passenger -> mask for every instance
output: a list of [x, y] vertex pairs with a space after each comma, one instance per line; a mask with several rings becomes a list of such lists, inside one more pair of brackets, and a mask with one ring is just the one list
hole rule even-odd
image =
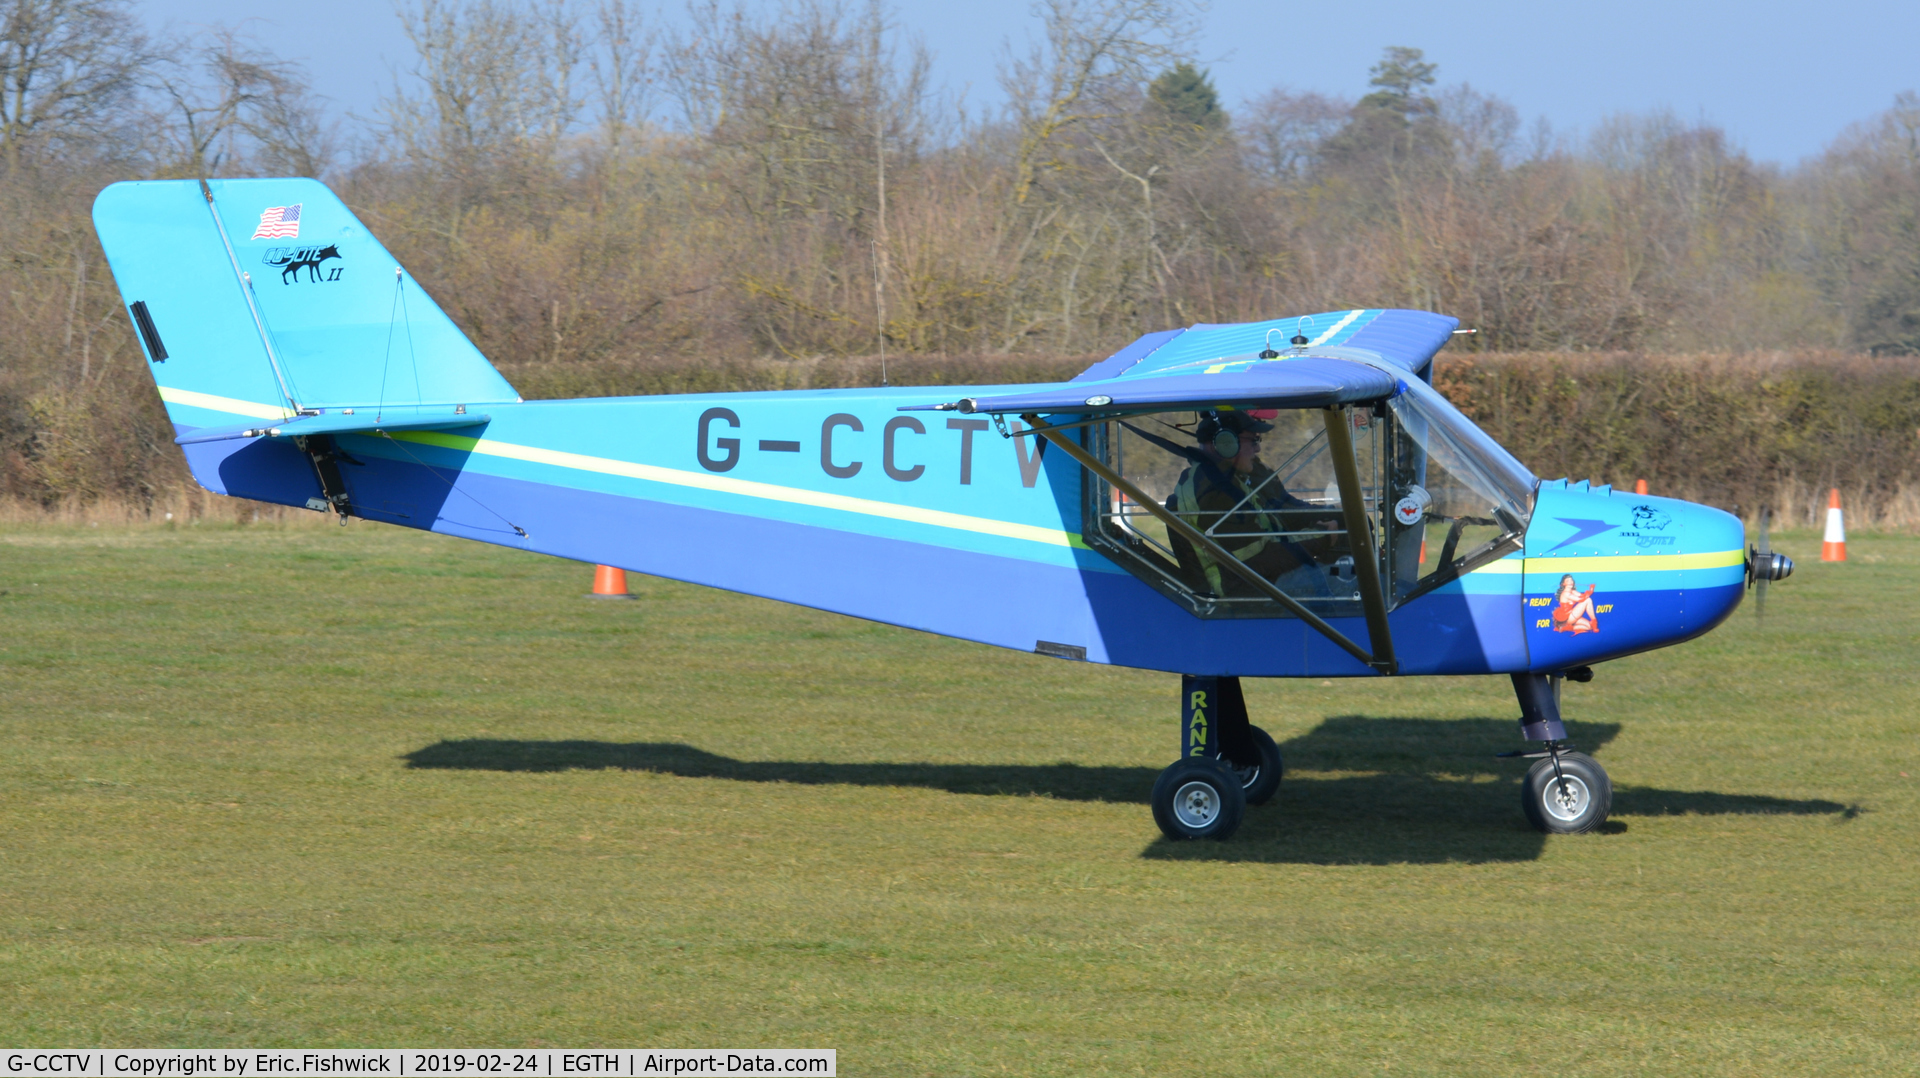
[[[1326, 509], [1289, 494], [1276, 474], [1258, 458], [1261, 435], [1273, 429], [1271, 424], [1238, 411], [1204, 412], [1194, 432], [1200, 451], [1189, 454], [1194, 463], [1180, 475], [1172, 500], [1174, 512], [1219, 543], [1228, 552], [1291, 595], [1324, 597], [1333, 593], [1326, 573], [1319, 563], [1333, 561], [1340, 536], [1301, 539], [1271, 533], [1337, 529], [1335, 520], [1308, 518], [1303, 510], [1322, 515]], [[1203, 548], [1193, 550], [1214, 595], [1255, 593], [1238, 575], [1220, 566]]]

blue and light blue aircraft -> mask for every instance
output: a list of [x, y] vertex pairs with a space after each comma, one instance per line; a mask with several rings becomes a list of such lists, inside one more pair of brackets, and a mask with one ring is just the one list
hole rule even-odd
[[890, 388], [524, 401], [337, 196], [312, 179], [129, 182], [107, 187], [93, 208], [98, 232], [193, 476], [209, 490], [664, 576], [1008, 648], [1182, 675], [1180, 755], [1155, 784], [1153, 815], [1170, 838], [1224, 838], [1278, 787], [1284, 764], [1271, 738], [1249, 721], [1238, 678], [1506, 674], [1513, 680], [1534, 762], [1522, 789], [1525, 815], [1545, 832], [1587, 832], [1605, 820], [1612, 798], [1606, 771], [1567, 744], [1559, 707], [1562, 679], [1589, 680], [1592, 664], [1693, 638], [1728, 618], [1748, 586], [1788, 575], [1788, 558], [1745, 546], [1741, 522], [1712, 507], [1536, 477], [1430, 387], [1434, 358], [1459, 323], [1432, 312], [1367, 309], [1150, 333], [1063, 384]]

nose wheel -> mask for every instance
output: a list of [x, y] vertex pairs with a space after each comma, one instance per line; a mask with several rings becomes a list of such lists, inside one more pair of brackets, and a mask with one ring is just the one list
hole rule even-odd
[[1605, 770], [1588, 755], [1557, 748], [1535, 762], [1528, 772], [1522, 785], [1523, 809], [1529, 821], [1537, 830], [1552, 834], [1573, 834], [1592, 831], [1605, 822], [1611, 808], [1612, 784]]
[[1561, 718], [1560, 697], [1563, 680], [1591, 681], [1591, 668], [1579, 667], [1555, 674], [1516, 673], [1511, 676], [1522, 712], [1521, 732], [1529, 740], [1545, 743], [1536, 751], [1504, 752], [1497, 756], [1535, 759], [1522, 784], [1522, 810], [1535, 829], [1549, 834], [1572, 834], [1592, 831], [1605, 822], [1612, 804], [1612, 784], [1605, 770], [1588, 755], [1573, 751], [1565, 744], [1566, 732]]

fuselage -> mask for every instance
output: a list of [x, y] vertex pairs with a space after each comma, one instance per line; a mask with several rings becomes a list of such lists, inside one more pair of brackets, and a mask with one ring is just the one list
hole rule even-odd
[[[1333, 676], [1553, 671], [1685, 639], [1722, 620], [1741, 597], [1741, 529], [1733, 517], [1705, 507], [1538, 480], [1429, 386], [1433, 360], [1459, 322], [1433, 312], [1363, 309], [1148, 333], [1065, 383], [1036, 386], [921, 387], [526, 402], [335, 194], [312, 179], [121, 182], [96, 199], [95, 222], [157, 387], [198, 481], [212, 490], [641, 571], [1020, 650], [1196, 675]], [[1369, 638], [1357, 601], [1319, 607], [1348, 650], [1301, 620], [1238, 599], [1133, 550], [1106, 507], [1117, 472], [1095, 477], [1071, 456], [1109, 435], [1074, 429], [1080, 448], [1012, 435], [1021, 420], [1112, 422], [1180, 408], [1196, 416], [1235, 408], [1338, 409], [1373, 446], [1371, 487], [1350, 487], [1380, 528], [1383, 588], [1366, 588], [1368, 608], [1387, 614], [1396, 662], [1364, 664], [1350, 642]], [[1431, 498], [1432, 520], [1412, 524], [1381, 516], [1404, 497]], [[1349, 518], [1341, 531], [1354, 552], [1365, 549]], [[1424, 541], [1442, 518], [1449, 538]], [[1165, 516], [1163, 488], [1147, 499]]]
[[[1198, 619], [1086, 543], [1082, 470], [1061, 452], [1044, 452], [1036, 438], [1006, 438], [984, 417], [899, 412], [900, 407], [958, 395], [1010, 392], [1021, 387], [982, 386], [692, 395], [487, 404], [485, 425], [454, 431], [338, 436], [354, 516], [733, 590], [993, 645], [1118, 665], [1186, 673], [1282, 677], [1374, 676], [1374, 672], [1293, 617]], [[1554, 481], [1539, 484], [1522, 548], [1396, 607], [1389, 615], [1402, 674], [1457, 674], [1561, 670], [1684, 640], [1722, 621], [1740, 601], [1743, 560], [1740, 522], [1710, 507]], [[195, 474], [220, 493], [298, 505], [321, 493], [310, 462], [290, 441], [263, 438], [186, 446]], [[168, 402], [181, 431], [232, 423], [237, 415], [208, 394]], [[1360, 618], [1333, 618], [1336, 628], [1364, 640]]]

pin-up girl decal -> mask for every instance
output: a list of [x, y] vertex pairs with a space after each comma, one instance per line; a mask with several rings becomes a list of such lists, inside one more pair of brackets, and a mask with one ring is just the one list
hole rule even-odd
[[1552, 613], [1552, 631], [1577, 634], [1598, 631], [1597, 617], [1592, 599], [1595, 588], [1591, 585], [1583, 592], [1577, 591], [1573, 576], [1569, 574], [1562, 577], [1556, 596], [1557, 604]]

